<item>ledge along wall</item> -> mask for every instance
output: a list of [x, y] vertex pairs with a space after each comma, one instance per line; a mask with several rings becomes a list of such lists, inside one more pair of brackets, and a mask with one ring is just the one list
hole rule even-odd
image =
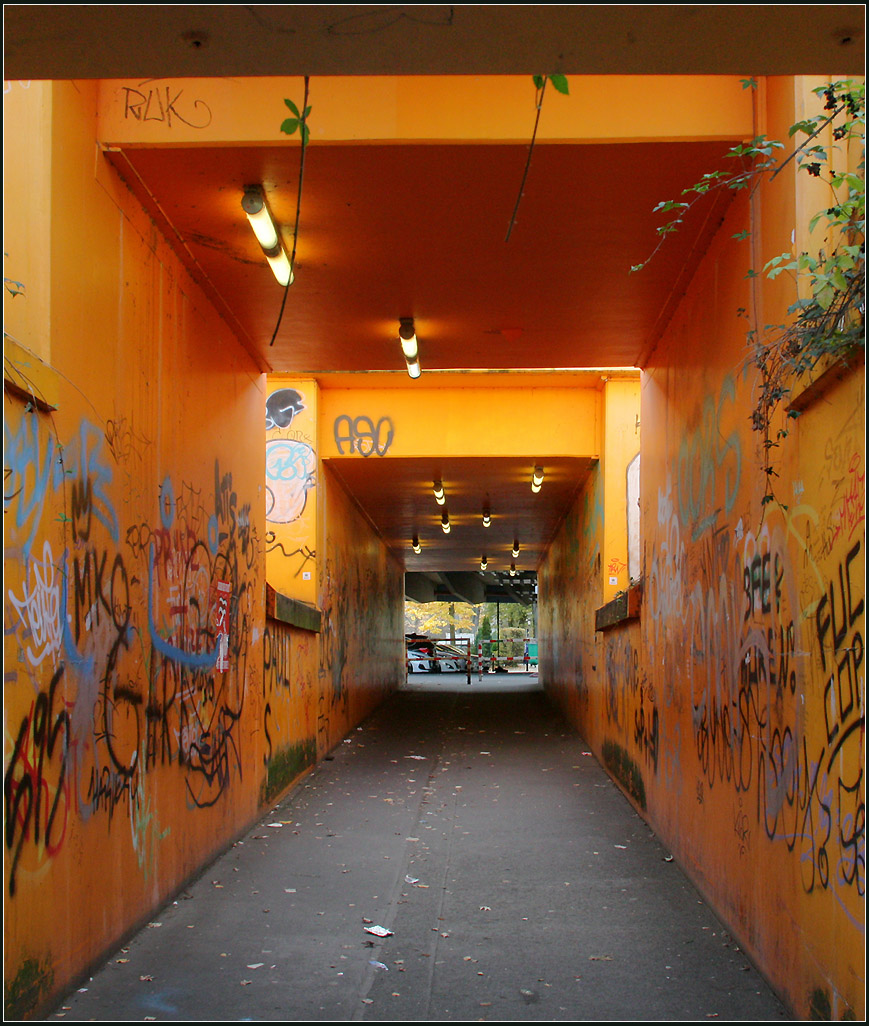
[[[865, 1014], [865, 821], [863, 755], [865, 735], [865, 444], [865, 383], [862, 362], [839, 368], [799, 400], [803, 412], [775, 454], [777, 503], [763, 504], [762, 441], [749, 422], [759, 382], [737, 311], [754, 303], [746, 270], [789, 248], [792, 226], [807, 224], [814, 200], [804, 194], [804, 175], [782, 175], [758, 198], [753, 223], [764, 223], [756, 254], [732, 237], [750, 224], [745, 195], [735, 200], [671, 322], [644, 367], [641, 410], [641, 526], [643, 598], [621, 617], [606, 617], [599, 586], [604, 526], [601, 478], [590, 479], [546, 556], [540, 575], [541, 678], [593, 750], [794, 1013], [801, 1018], [863, 1018]], [[807, 83], [774, 79], [760, 98], [772, 138], [787, 138], [787, 127], [799, 117]], [[780, 321], [793, 298], [781, 282], [761, 284], [766, 321]]]
[[265, 672], [265, 729], [268, 743], [266, 797], [277, 793], [334, 746], [404, 680], [403, 617], [403, 571], [322, 460], [320, 388], [316, 380], [274, 374], [268, 376], [265, 412], [266, 486], [266, 566], [268, 585]]
[[[258, 818], [259, 814], [375, 705], [402, 677], [402, 576], [340, 487], [321, 479], [318, 536], [325, 538], [311, 593], [295, 606], [266, 585], [266, 378], [186, 272], [167, 243], [98, 150], [94, 134], [98, 83], [12, 83], [3, 98], [8, 206], [5, 212], [4, 569], [5, 1012], [9, 1019], [38, 1016]], [[383, 649], [394, 635], [392, 664]]]

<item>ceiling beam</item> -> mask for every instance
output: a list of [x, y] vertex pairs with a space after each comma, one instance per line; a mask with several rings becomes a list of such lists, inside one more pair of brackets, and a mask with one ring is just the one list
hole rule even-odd
[[862, 5], [295, 5], [6, 5], [4, 6], [5, 79], [143, 78], [290, 75], [349, 75], [522, 74], [557, 71], [567, 74], [713, 74], [764, 75], [860, 73], [863, 65], [865, 10]]

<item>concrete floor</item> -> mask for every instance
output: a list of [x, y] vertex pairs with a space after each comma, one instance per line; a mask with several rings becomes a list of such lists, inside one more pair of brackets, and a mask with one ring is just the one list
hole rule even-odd
[[120, 950], [49, 1018], [77, 1021], [309, 1021], [463, 1021], [784, 1020], [787, 1011], [575, 733], [537, 690], [536, 675], [519, 672], [504, 676], [420, 675], [345, 739], [321, 765]]

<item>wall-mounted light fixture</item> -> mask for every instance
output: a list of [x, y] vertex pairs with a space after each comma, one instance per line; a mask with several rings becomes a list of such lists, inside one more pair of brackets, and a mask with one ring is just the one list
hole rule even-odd
[[512, 555], [514, 559], [518, 557], [520, 550], [518, 540], [514, 540], [512, 551]]
[[242, 206], [278, 282], [285, 287], [293, 282], [293, 270], [270, 211], [266, 202], [262, 187], [258, 185], [245, 186]]
[[515, 565], [516, 564], [511, 564], [510, 571], [509, 569], [510, 576], [516, 576], [517, 571]]
[[544, 477], [544, 472], [542, 466], [535, 466], [532, 478], [532, 484], [531, 486], [532, 492], [536, 493], [540, 491]]
[[421, 551], [421, 547], [419, 541], [418, 535], [414, 533], [412, 540], [412, 548], [415, 553], [419, 554]]
[[449, 534], [451, 529], [448, 512], [449, 511], [445, 510], [442, 515], [441, 522], [442, 529], [445, 534]]
[[490, 508], [487, 504], [483, 506], [482, 515], [482, 523], [484, 528], [487, 528], [491, 526], [491, 513]]
[[487, 558], [485, 554], [483, 554], [480, 563], [480, 570], [486, 570], [488, 565]]
[[411, 378], [419, 378], [421, 371], [418, 349], [418, 342], [416, 337], [413, 317], [402, 317], [399, 322], [399, 340], [406, 363], [408, 373]]
[[439, 478], [433, 481], [433, 492], [436, 500], [439, 505], [443, 505], [445, 501], [445, 494], [442, 482]]

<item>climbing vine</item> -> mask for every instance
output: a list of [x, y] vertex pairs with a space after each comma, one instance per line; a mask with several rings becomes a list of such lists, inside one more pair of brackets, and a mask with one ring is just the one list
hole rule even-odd
[[[654, 210], [672, 215], [658, 230], [659, 240], [649, 259], [631, 268], [633, 274], [647, 265], [671, 233], [678, 231], [688, 211], [708, 193], [717, 189], [756, 191], [764, 181], [771, 181], [794, 160], [804, 173], [826, 183], [830, 202], [807, 222], [810, 234], [823, 228], [823, 238], [814, 251], [787, 252], [773, 258], [759, 271], [750, 268], [746, 277], [774, 279], [785, 272], [793, 277], [798, 299], [788, 308], [789, 323], [758, 326], [750, 323], [747, 332], [750, 359], [760, 372], [760, 385], [751, 414], [752, 428], [761, 434], [765, 483], [762, 505], [775, 501], [785, 508], [775, 495], [773, 455], [788, 434], [788, 423], [801, 412], [790, 402], [795, 385], [813, 372], [824, 369], [831, 361], [851, 359], [865, 344], [865, 84], [843, 79], [813, 90], [823, 106], [815, 114], [790, 126], [789, 137], [806, 137], [784, 158], [785, 143], [760, 136], [731, 148], [727, 155], [734, 162], [732, 170], [711, 171], [682, 193], [682, 199], [660, 202]], [[745, 79], [744, 88], [756, 88], [754, 79]], [[751, 233], [743, 230], [733, 238], [746, 239]], [[820, 140], [829, 128], [830, 142]]]
[[535, 89], [535, 103], [536, 113], [531, 142], [529, 148], [524, 171], [516, 201], [506, 235], [505, 242], [509, 241], [515, 222], [528, 174], [537, 134], [542, 108], [543, 100], [547, 83], [551, 82], [554, 88], [560, 93], [569, 96], [569, 87], [567, 77], [561, 73], [551, 75], [533, 75], [533, 82]]
[[293, 100], [285, 98], [284, 103], [294, 116], [283, 121], [279, 131], [291, 136], [298, 130], [301, 143], [299, 163], [299, 173], [292, 248], [290, 259], [290, 278], [285, 288], [281, 306], [270, 344], [274, 345], [282, 319], [290, 286], [293, 282], [296, 268], [296, 257], [301, 211], [301, 205], [306, 155], [309, 139], [309, 129], [307, 120], [312, 108], [308, 103], [310, 83], [309, 75], [304, 78], [304, 97], [301, 112]]

